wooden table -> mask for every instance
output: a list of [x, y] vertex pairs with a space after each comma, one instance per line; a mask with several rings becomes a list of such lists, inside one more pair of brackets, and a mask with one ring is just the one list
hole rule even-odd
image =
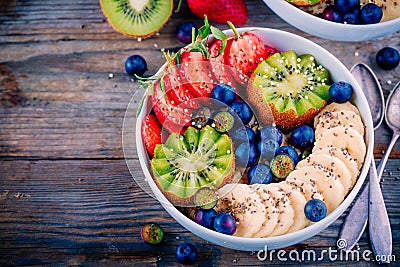
[[[180, 12], [175, 14], [158, 35], [142, 41], [126, 37], [114, 31], [104, 18], [97, 0], [46, 1], [45, 0], [0, 1], [0, 265], [128, 265], [132, 266], [151, 265], [169, 266], [177, 264], [174, 256], [175, 248], [184, 241], [192, 242], [199, 250], [198, 265], [245, 265], [249, 266], [271, 264], [257, 260], [256, 254], [228, 249], [208, 243], [187, 231], [166, 213], [158, 202], [144, 193], [134, 181], [126, 165], [121, 143], [122, 124], [126, 107], [139, 86], [129, 78], [124, 70], [125, 59], [132, 54], [141, 54], [148, 62], [148, 74], [154, 74], [164, 61], [160, 48], [175, 49], [183, 46], [175, 37], [177, 26], [184, 21], [193, 21], [201, 26], [201, 20], [194, 17], [185, 4]], [[400, 47], [400, 32], [368, 42], [348, 43], [324, 40], [304, 33], [287, 24], [269, 10], [261, 0], [246, 1], [251, 15], [246, 26], [270, 27], [299, 34], [323, 46], [335, 55], [348, 67], [360, 61], [370, 64], [376, 72], [387, 95], [400, 78], [399, 68], [391, 71], [379, 70], [374, 61], [375, 53], [384, 46]], [[398, 143], [392, 153], [384, 174], [383, 191], [392, 226], [393, 242], [393, 253], [400, 261], [400, 144]], [[335, 248], [339, 229], [343, 221], [344, 215], [331, 226], [316, 236], [297, 245], [298, 250], [313, 249], [320, 252], [330, 247]], [[163, 244], [155, 247], [141, 242], [139, 232], [142, 224], [156, 221], [164, 228], [166, 235]], [[380, 158], [391, 136], [390, 130], [384, 123], [376, 133], [375, 157]], [[280, 262], [275, 257], [272, 265], [301, 264], [334, 266], [339, 263], [326, 260], [312, 262]], [[360, 250], [371, 249], [365, 232], [359, 243]], [[374, 265], [370, 262], [346, 262], [352, 265]], [[143, 175], [138, 165], [134, 175]], [[227, 25], [216, 25], [226, 30]]]

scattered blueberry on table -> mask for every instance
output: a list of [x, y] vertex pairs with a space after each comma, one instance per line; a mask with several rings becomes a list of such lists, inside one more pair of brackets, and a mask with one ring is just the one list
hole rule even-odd
[[184, 22], [186, 23], [182, 23], [178, 28], [177, 33], [177, 39], [182, 42], [182, 43], [187, 44], [191, 43], [192, 39], [192, 30], [194, 27], [195, 31], [195, 36], [197, 35], [198, 29], [197, 25], [192, 22]]
[[138, 55], [133, 55], [129, 57], [128, 57], [125, 63], [125, 67], [126, 73], [130, 75], [131, 76], [136, 76], [134, 75], [141, 76], [147, 71], [147, 65], [146, 61], [142, 56]]
[[400, 59], [399, 51], [391, 47], [385, 47], [381, 49], [377, 52], [376, 58], [376, 62], [379, 67], [385, 70], [391, 70], [395, 68], [399, 65]]
[[189, 243], [185, 242], [187, 243], [180, 244], [177, 248], [176, 251], [176, 259], [179, 263], [184, 264], [192, 264], [196, 261], [198, 254], [196, 247], [193, 244]]

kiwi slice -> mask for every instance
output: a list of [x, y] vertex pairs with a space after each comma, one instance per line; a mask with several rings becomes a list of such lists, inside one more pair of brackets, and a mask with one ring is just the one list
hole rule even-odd
[[226, 184], [232, 182], [234, 170], [234, 156], [232, 142], [226, 134], [220, 134], [213, 128], [207, 125], [200, 130], [193, 127], [188, 127], [184, 134], [171, 133], [164, 144], [158, 144], [155, 149], [155, 155], [151, 162], [154, 180], [160, 189], [164, 194], [173, 204], [183, 206], [196, 206], [193, 199], [195, 194], [200, 188], [207, 187], [217, 189]]
[[214, 188], [208, 187], [203, 187], [199, 189], [198, 189], [194, 196], [194, 204], [198, 207], [204, 209], [211, 209], [215, 207], [218, 201], [218, 197], [217, 192]]
[[173, 6], [173, 0], [100, 0], [101, 7], [104, 14], [114, 29], [123, 34], [135, 37], [142, 37], [142, 38], [150, 36], [158, 31], [168, 20], [172, 14]]
[[282, 53], [277, 53], [267, 59], [259, 64], [252, 77], [252, 84], [250, 90], [260, 90], [263, 101], [253, 99], [249, 99], [260, 114], [266, 107], [263, 103], [267, 103], [272, 112], [274, 119], [276, 125], [282, 129], [288, 130], [311, 121], [319, 111], [324, 106], [329, 98], [329, 87], [331, 83], [328, 70], [316, 62], [315, 57], [309, 54], [298, 55], [292, 49]]
[[160, 243], [163, 239], [164, 235], [164, 231], [163, 230], [158, 224], [154, 223], [148, 223], [141, 228], [141, 236], [142, 240], [149, 244], [156, 245]]

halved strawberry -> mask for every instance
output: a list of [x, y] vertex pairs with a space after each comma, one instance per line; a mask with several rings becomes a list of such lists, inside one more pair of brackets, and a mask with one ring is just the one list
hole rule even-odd
[[230, 68], [227, 64], [225, 57], [225, 51], [229, 51], [231, 43], [233, 39], [228, 39], [224, 50], [220, 53], [221, 47], [222, 49], [223, 44], [222, 40], [215, 40], [209, 48], [210, 55], [209, 59], [212, 69], [212, 73], [213, 73], [217, 83], [222, 83], [230, 85], [235, 87], [235, 81], [231, 73]]
[[166, 124], [176, 125], [181, 126], [188, 126], [190, 123], [192, 115], [192, 111], [190, 109], [179, 106], [175, 106], [171, 104], [166, 95], [161, 89], [160, 84], [163, 80], [162, 78], [161, 81], [156, 82], [154, 85], [154, 92], [152, 95], [152, 99], [153, 109], [156, 115], [162, 126], [168, 130]]
[[195, 97], [204, 97], [208, 98], [211, 96], [211, 92], [215, 83], [211, 70], [211, 65], [207, 59], [205, 55], [200, 52], [194, 51], [183, 51], [180, 55], [180, 75], [182, 79], [188, 83], [188, 89], [191, 94]]
[[268, 58], [274, 54], [277, 53], [281, 52], [280, 51], [273, 47], [266, 45], [264, 45], [266, 50], [266, 55], [267, 55], [265, 59], [264, 60]]
[[179, 105], [183, 107], [194, 109], [200, 108], [192, 94], [189, 91], [188, 86], [180, 77], [178, 72], [171, 72], [173, 73], [168, 72], [168, 74], [164, 75], [164, 86], [166, 93], [167, 97], [172, 105]]
[[154, 149], [157, 144], [161, 144], [162, 142], [161, 137], [162, 129], [160, 124], [155, 115], [151, 114], [148, 114], [144, 119], [142, 123], [141, 133], [146, 149], [151, 156], [152, 158], [154, 155]]
[[248, 78], [262, 61], [266, 59], [267, 55], [267, 50], [264, 45], [261, 39], [253, 33], [249, 32], [244, 33], [240, 35], [234, 30], [236, 35], [235, 39], [233, 39], [232, 43], [226, 53], [226, 60], [228, 64], [232, 69], [234, 78], [240, 83], [246, 82]]

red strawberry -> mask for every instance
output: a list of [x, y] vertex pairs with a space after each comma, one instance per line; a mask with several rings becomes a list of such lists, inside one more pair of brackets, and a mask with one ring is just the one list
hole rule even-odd
[[233, 71], [233, 75], [239, 83], [246, 82], [246, 80], [257, 67], [259, 63], [266, 59], [268, 52], [260, 38], [251, 32], [247, 32], [240, 35], [235, 31], [236, 37], [232, 42], [230, 46], [225, 55], [227, 64], [231, 67]]
[[242, 25], [246, 23], [248, 18], [248, 12], [247, 7], [244, 0], [221, 0], [207, 1], [191, 0], [187, 0], [189, 7], [194, 14], [199, 18], [203, 19], [205, 14], [209, 20], [218, 23], [226, 23], [228, 20], [237, 25]]
[[[180, 127], [173, 127], [170, 125], [184, 126], [188, 126], [191, 120], [192, 114], [191, 110], [180, 106], [173, 106], [167, 98], [163, 91], [161, 90], [160, 86], [160, 82], [154, 83], [154, 92], [152, 95], [152, 99], [153, 109], [158, 119], [164, 128], [169, 129], [174, 129]], [[171, 124], [167, 126], [167, 124]]]
[[265, 45], [266, 53], [267, 55], [265, 59], [269, 58], [271, 56], [276, 53], [280, 53], [278, 52], [280, 51], [275, 48], [267, 45]]
[[207, 98], [211, 96], [211, 92], [215, 83], [211, 70], [211, 66], [206, 57], [201, 52], [189, 51], [183, 51], [180, 56], [180, 75], [183, 81], [186, 81], [188, 84], [188, 89], [191, 94], [195, 97], [207, 97]]
[[141, 132], [143, 141], [148, 152], [151, 156], [152, 158], [154, 155], [154, 149], [157, 144], [161, 144], [162, 142], [161, 137], [162, 129], [160, 124], [157, 119], [153, 114], [148, 114], [144, 119], [142, 123], [142, 127]]
[[182, 81], [180, 77], [178, 72], [172, 71], [165, 75], [164, 76], [164, 86], [166, 93], [167, 97], [170, 101], [172, 105], [179, 105], [188, 108], [197, 109], [199, 106], [191, 93], [189, 94], [188, 85]]
[[227, 64], [225, 60], [225, 51], [228, 51], [233, 39], [229, 39], [226, 46], [223, 51], [219, 54], [219, 52], [222, 46], [222, 42], [221, 40], [217, 40], [213, 42], [209, 49], [210, 54], [209, 61], [212, 67], [212, 71], [216, 80], [217, 83], [222, 83], [230, 85], [234, 87], [235, 87], [235, 81], [232, 76], [231, 73], [230, 68]]

